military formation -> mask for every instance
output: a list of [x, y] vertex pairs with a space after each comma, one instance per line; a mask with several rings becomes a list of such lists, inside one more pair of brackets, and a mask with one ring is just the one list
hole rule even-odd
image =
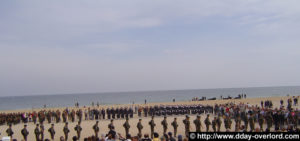
[[[300, 114], [298, 109], [288, 108], [283, 107], [274, 109], [270, 107], [263, 105], [263, 107], [253, 106], [241, 103], [240, 104], [230, 103], [224, 104], [215, 104], [214, 106], [192, 105], [152, 106], [138, 107], [138, 116], [151, 116], [151, 120], [147, 123], [150, 128], [151, 138], [155, 137], [154, 136], [156, 125], [154, 118], [157, 116], [163, 116], [163, 119], [160, 123], [163, 129], [162, 134], [167, 134], [168, 129], [169, 123], [173, 129], [174, 136], [176, 136], [179, 125], [176, 116], [171, 123], [168, 122], [169, 115], [179, 115], [186, 114], [185, 119], [181, 122], [184, 124], [185, 134], [187, 137], [191, 130], [191, 126], [194, 126], [196, 132], [221, 132], [221, 127], [224, 126], [225, 131], [248, 132], [257, 132], [257, 130], [265, 132], [269, 132], [273, 129], [276, 131], [280, 131], [287, 126], [290, 128], [296, 129], [300, 120], [298, 115]], [[93, 115], [93, 119], [98, 119], [92, 127], [96, 138], [100, 132], [99, 119], [103, 119], [102, 114], [96, 116], [94, 109], [88, 109], [87, 115], [85, 110], [78, 109], [75, 111], [66, 109], [61, 112], [59, 111], [42, 111], [30, 113], [27, 116], [31, 114], [30, 120], [23, 120], [26, 114], [22, 113], [14, 114], [7, 114], [7, 117], [16, 116], [20, 116], [20, 122], [26, 123], [32, 121], [36, 126], [33, 132], [37, 141], [44, 139], [44, 122], [52, 123], [48, 131], [53, 141], [55, 137], [55, 133], [54, 122], [60, 122], [60, 115], [65, 123], [63, 130], [65, 140], [68, 140], [70, 130], [68, 126], [68, 121], [74, 122], [76, 119], [78, 122], [74, 129], [77, 134], [77, 139], [80, 139], [82, 130], [81, 123], [84, 115], [89, 121]], [[110, 119], [110, 123], [107, 128], [111, 131], [115, 130], [114, 119], [122, 118], [126, 119], [123, 125], [125, 130], [126, 136], [130, 135], [130, 128], [129, 119], [132, 118], [133, 110], [129, 110], [128, 114], [120, 114], [110, 111], [115, 109], [111, 108], [109, 113], [104, 109], [107, 119]], [[7, 123], [8, 127], [6, 131], [7, 135], [13, 137], [14, 132], [12, 126], [15, 121], [8, 118], [5, 123]], [[136, 126], [138, 130], [138, 136], [142, 137], [144, 127], [142, 123], [142, 119], [140, 118]], [[21, 132], [24, 140], [27, 141], [27, 138], [30, 133], [27, 129], [27, 125], [25, 124]], [[194, 114], [197, 115], [195, 119], [190, 120], [190, 115]], [[233, 122], [235, 122], [235, 127], [232, 127]], [[290, 105], [290, 101], [287, 101], [288, 105]], [[201, 116], [201, 114], [206, 114], [206, 116]], [[258, 123], [258, 127], [254, 126]], [[200, 118], [206, 118], [203, 120]], [[91, 112], [94, 114], [89, 114]], [[102, 109], [100, 111], [101, 114]]]

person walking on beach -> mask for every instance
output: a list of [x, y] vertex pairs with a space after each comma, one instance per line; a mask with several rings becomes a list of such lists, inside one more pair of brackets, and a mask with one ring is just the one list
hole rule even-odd
[[13, 138], [13, 135], [14, 133], [12, 129], [12, 124], [9, 124], [9, 127], [6, 131], [7, 135], [12, 138]]
[[209, 116], [211, 115], [207, 114], [207, 116], [204, 122], [206, 126], [206, 132], [210, 131], [209, 130], [209, 126], [211, 125], [210, 119], [209, 121]]
[[74, 130], [75, 130], [77, 134], [77, 138], [80, 139], [81, 131], [82, 131], [82, 127], [80, 126], [81, 122], [79, 120], [78, 123], [75, 127]]
[[139, 119], [139, 121], [137, 125], [138, 130], [138, 134], [139, 138], [142, 138], [142, 132], [143, 126], [141, 122], [142, 122], [142, 119]]
[[96, 123], [93, 127], [93, 129], [95, 133], [95, 137], [98, 137], [99, 127], [98, 125], [99, 121], [96, 121]]
[[185, 126], [185, 132], [187, 138], [190, 131], [190, 124], [189, 117], [190, 116], [186, 115], [186, 119], [183, 120], [183, 122]]
[[193, 121], [196, 129], [196, 132], [201, 132], [201, 127], [202, 127], [201, 123], [201, 119], [200, 115], [197, 115], [197, 118]]
[[148, 124], [150, 125], [151, 131], [151, 138], [153, 138], [154, 133], [154, 129], [156, 125], [154, 121], [154, 116], [152, 116], [151, 122], [150, 120]]
[[176, 138], [177, 133], [178, 123], [177, 122], [177, 118], [175, 117], [173, 122], [170, 124], [173, 126], [174, 130], [174, 135]]
[[52, 140], [54, 140], [55, 132], [54, 128], [54, 124], [51, 124], [51, 126], [48, 130], [48, 131], [50, 134]]
[[130, 125], [128, 120], [130, 119], [126, 118], [126, 120], [124, 124], [123, 125], [124, 129], [125, 127], [126, 138], [129, 134]]
[[166, 134], [168, 128], [167, 117], [165, 116], [164, 115], [164, 119], [161, 123], [161, 124], [163, 127], [163, 134]]
[[39, 124], [36, 124], [36, 127], [34, 131], [36, 139], [36, 141], [39, 141], [40, 132], [39, 128]]
[[66, 122], [64, 127], [63, 130], [65, 137], [65, 141], [69, 140], [68, 139], [68, 134], [70, 131], [68, 128], [68, 122]]
[[27, 141], [27, 137], [29, 134], [29, 133], [26, 127], [28, 126], [26, 125], [24, 125], [24, 127], [21, 131], [21, 133], [25, 141]]

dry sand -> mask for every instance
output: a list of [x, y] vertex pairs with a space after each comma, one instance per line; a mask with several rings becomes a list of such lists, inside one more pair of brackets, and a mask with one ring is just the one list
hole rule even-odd
[[[148, 106], [153, 105], [158, 105], [162, 104], [166, 105], [181, 104], [198, 104], [209, 105], [222, 104], [230, 102], [238, 103], [242, 102], [243, 103], [248, 103], [252, 105], [256, 105], [260, 106], [261, 101], [269, 100], [273, 101], [274, 107], [279, 107], [281, 98], [284, 100], [284, 105], [286, 105], [287, 99], [293, 96], [285, 97], [277, 97], [255, 98], [251, 98], [235, 100], [224, 100], [202, 101], [176, 102], [175, 103], [171, 102], [161, 103], [151, 103], [147, 104]], [[83, 129], [81, 135], [81, 141], [84, 137], [91, 136], [94, 134], [92, 127], [95, 123], [95, 121], [87, 121], [83, 120], [81, 125]], [[131, 126], [130, 130], [130, 134], [133, 136], [137, 135], [138, 131], [136, 126], [139, 118], [138, 118], [136, 113], [133, 118], [129, 120]], [[100, 120], [99, 123], [100, 129], [99, 136], [108, 132], [108, 125], [110, 122], [110, 120]], [[17, 124], [12, 127], [14, 134], [14, 138], [20, 140], [22, 139], [21, 130], [24, 124]], [[117, 120], [117, 118], [114, 123], [117, 133], [125, 134], [125, 130], [122, 125], [126, 121], [122, 119]], [[59, 140], [59, 137], [64, 135], [63, 130], [64, 123], [55, 124], [55, 132], [56, 130], [55, 140]], [[155, 131], [162, 135], [163, 129], [161, 124], [160, 124], [164, 117], [155, 117], [155, 121], [156, 125]], [[28, 131], [30, 132], [28, 137], [28, 141], [34, 141], [35, 139], [34, 130], [35, 126], [32, 122], [28, 124]], [[142, 117], [142, 123], [144, 127], [143, 133], [150, 133], [150, 127], [147, 123], [152, 119], [149, 117]], [[179, 125], [178, 134], [184, 135], [184, 125], [182, 121], [186, 116], [177, 116], [177, 120]], [[77, 122], [73, 123], [69, 122], [69, 128], [71, 132], [69, 134], [69, 140], [76, 135], [74, 128]], [[0, 134], [1, 132], [0, 139], [8, 134], [5, 132], [8, 126], [4, 125], [0, 127]], [[171, 123], [175, 116], [167, 117], [168, 123], [168, 133], [169, 131], [173, 132], [173, 127], [172, 129]], [[45, 123], [45, 138], [50, 139], [50, 135], [47, 130], [49, 129], [51, 124]], [[195, 131], [195, 127], [192, 121], [196, 118], [196, 114], [190, 117], [191, 125], [191, 131]], [[207, 115], [203, 114], [201, 116], [202, 122], [203, 128], [202, 126], [202, 131], [206, 130], [205, 129], [204, 120]], [[9, 111], [0, 111], [3, 112], [20, 112], [18, 111], [26, 112], [33, 111], [31, 110], [13, 110]], [[63, 109], [65, 108], [50, 108], [46, 110], [52, 110]], [[224, 123], [222, 123], [221, 131], [225, 131]], [[235, 121], [232, 125], [232, 132], [234, 129]], [[117, 105], [118, 106], [131, 106], [129, 105]], [[114, 104], [109, 107], [117, 107]], [[210, 120], [214, 119], [211, 115]], [[296, 106], [295, 109], [300, 107], [300, 106]], [[257, 123], [255, 127], [259, 127]], [[212, 130], [211, 126], [210, 128], [211, 132]], [[263, 126], [266, 127], [266, 125]], [[145, 104], [140, 104], [143, 105]]]

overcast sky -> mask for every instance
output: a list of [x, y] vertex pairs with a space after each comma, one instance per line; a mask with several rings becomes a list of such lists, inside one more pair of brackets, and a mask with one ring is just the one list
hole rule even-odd
[[67, 1], [55, 0], [42, 1], [36, 0], [17, 1], [13, 0], [0, 0], [0, 96], [17, 95], [31, 95], [117, 91], [161, 90], [214, 88], [300, 85], [300, 0], [191, 0], [187, 1], [171, 0], [139, 0], [119, 1], [107, 0], [103, 1], [95, 0], [84, 1], [71, 0]]

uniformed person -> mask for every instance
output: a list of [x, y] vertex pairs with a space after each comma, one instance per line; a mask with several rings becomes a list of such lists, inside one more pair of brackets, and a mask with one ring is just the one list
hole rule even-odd
[[209, 116], [211, 115], [207, 114], [207, 116], [204, 122], [206, 126], [206, 132], [210, 131], [209, 130], [209, 126], [211, 125], [210, 119], [209, 121]]
[[224, 119], [224, 123], [226, 131], [230, 131], [229, 130], [231, 127], [231, 120], [229, 116], [226, 116]]
[[68, 139], [68, 134], [70, 131], [68, 128], [68, 122], [66, 122], [64, 127], [63, 130], [65, 137], [65, 141], [69, 140]]
[[41, 140], [43, 141], [44, 139], [44, 126], [42, 122], [40, 125], [40, 126]]
[[98, 137], [99, 127], [98, 125], [99, 121], [96, 121], [96, 123], [93, 127], [94, 133], [95, 131], [95, 136]]
[[26, 129], [27, 125], [24, 125], [24, 127], [21, 131], [21, 133], [25, 141], [27, 141], [27, 137], [29, 134], [28, 130]]
[[54, 124], [51, 124], [51, 126], [48, 130], [48, 131], [50, 134], [52, 140], [54, 140], [55, 133]]
[[168, 128], [167, 117], [165, 116], [164, 115], [164, 119], [161, 123], [161, 124], [163, 127], [163, 134], [166, 134]]
[[201, 126], [202, 128], [201, 122], [201, 118], [198, 114], [197, 117], [194, 121], [193, 120], [196, 130], [196, 132], [201, 132]]
[[250, 128], [250, 132], [253, 132], [255, 127], [253, 126], [255, 126], [254, 123], [255, 125], [254, 120], [253, 114], [250, 114], [249, 121]]
[[12, 124], [9, 124], [9, 127], [6, 131], [7, 135], [12, 138], [13, 138], [13, 135], [14, 133], [12, 129]]
[[36, 141], [39, 141], [40, 132], [39, 128], [39, 124], [36, 124], [36, 127], [34, 131], [36, 139]]
[[177, 133], [178, 123], [177, 122], [177, 118], [174, 118], [174, 120], [171, 124], [173, 127], [174, 131], [174, 135], [176, 138]]
[[126, 138], [128, 136], [129, 132], [130, 125], [128, 120], [130, 119], [126, 118], [126, 120], [124, 124], [123, 125], [124, 129], [125, 127]]
[[111, 120], [111, 122], [108, 126], [109, 130], [116, 129], [114, 127], [113, 120]]
[[141, 122], [142, 122], [142, 119], [139, 119], [139, 121], [137, 125], [138, 130], [138, 134], [139, 138], [142, 138], [142, 132], [143, 126]]
[[185, 126], [185, 132], [187, 138], [190, 131], [190, 124], [189, 117], [190, 116], [186, 115], [186, 119], [183, 120], [183, 122]]
[[217, 118], [215, 116], [212, 122], [212, 127], [214, 132], [218, 131], [216, 129], [217, 122]]
[[271, 113], [272, 112], [268, 112], [266, 116], [267, 128], [270, 132], [270, 128], [272, 127], [273, 119]]
[[80, 136], [82, 129], [81, 125], [80, 127], [81, 122], [79, 121], [77, 125], [75, 126], [74, 130], [76, 131], [78, 140], [80, 139]]
[[247, 133], [248, 127], [249, 119], [247, 115], [248, 114], [245, 115], [243, 121], [244, 119], [244, 125], [245, 129], [244, 129]]
[[150, 120], [148, 124], [150, 125], [151, 131], [151, 137], [153, 140], [154, 130], [154, 129], [156, 125], [154, 121], [154, 116], [152, 116], [151, 122]]
[[222, 123], [221, 121], [221, 117], [220, 114], [216, 120], [217, 127], [217, 131], [220, 132], [220, 128]]

